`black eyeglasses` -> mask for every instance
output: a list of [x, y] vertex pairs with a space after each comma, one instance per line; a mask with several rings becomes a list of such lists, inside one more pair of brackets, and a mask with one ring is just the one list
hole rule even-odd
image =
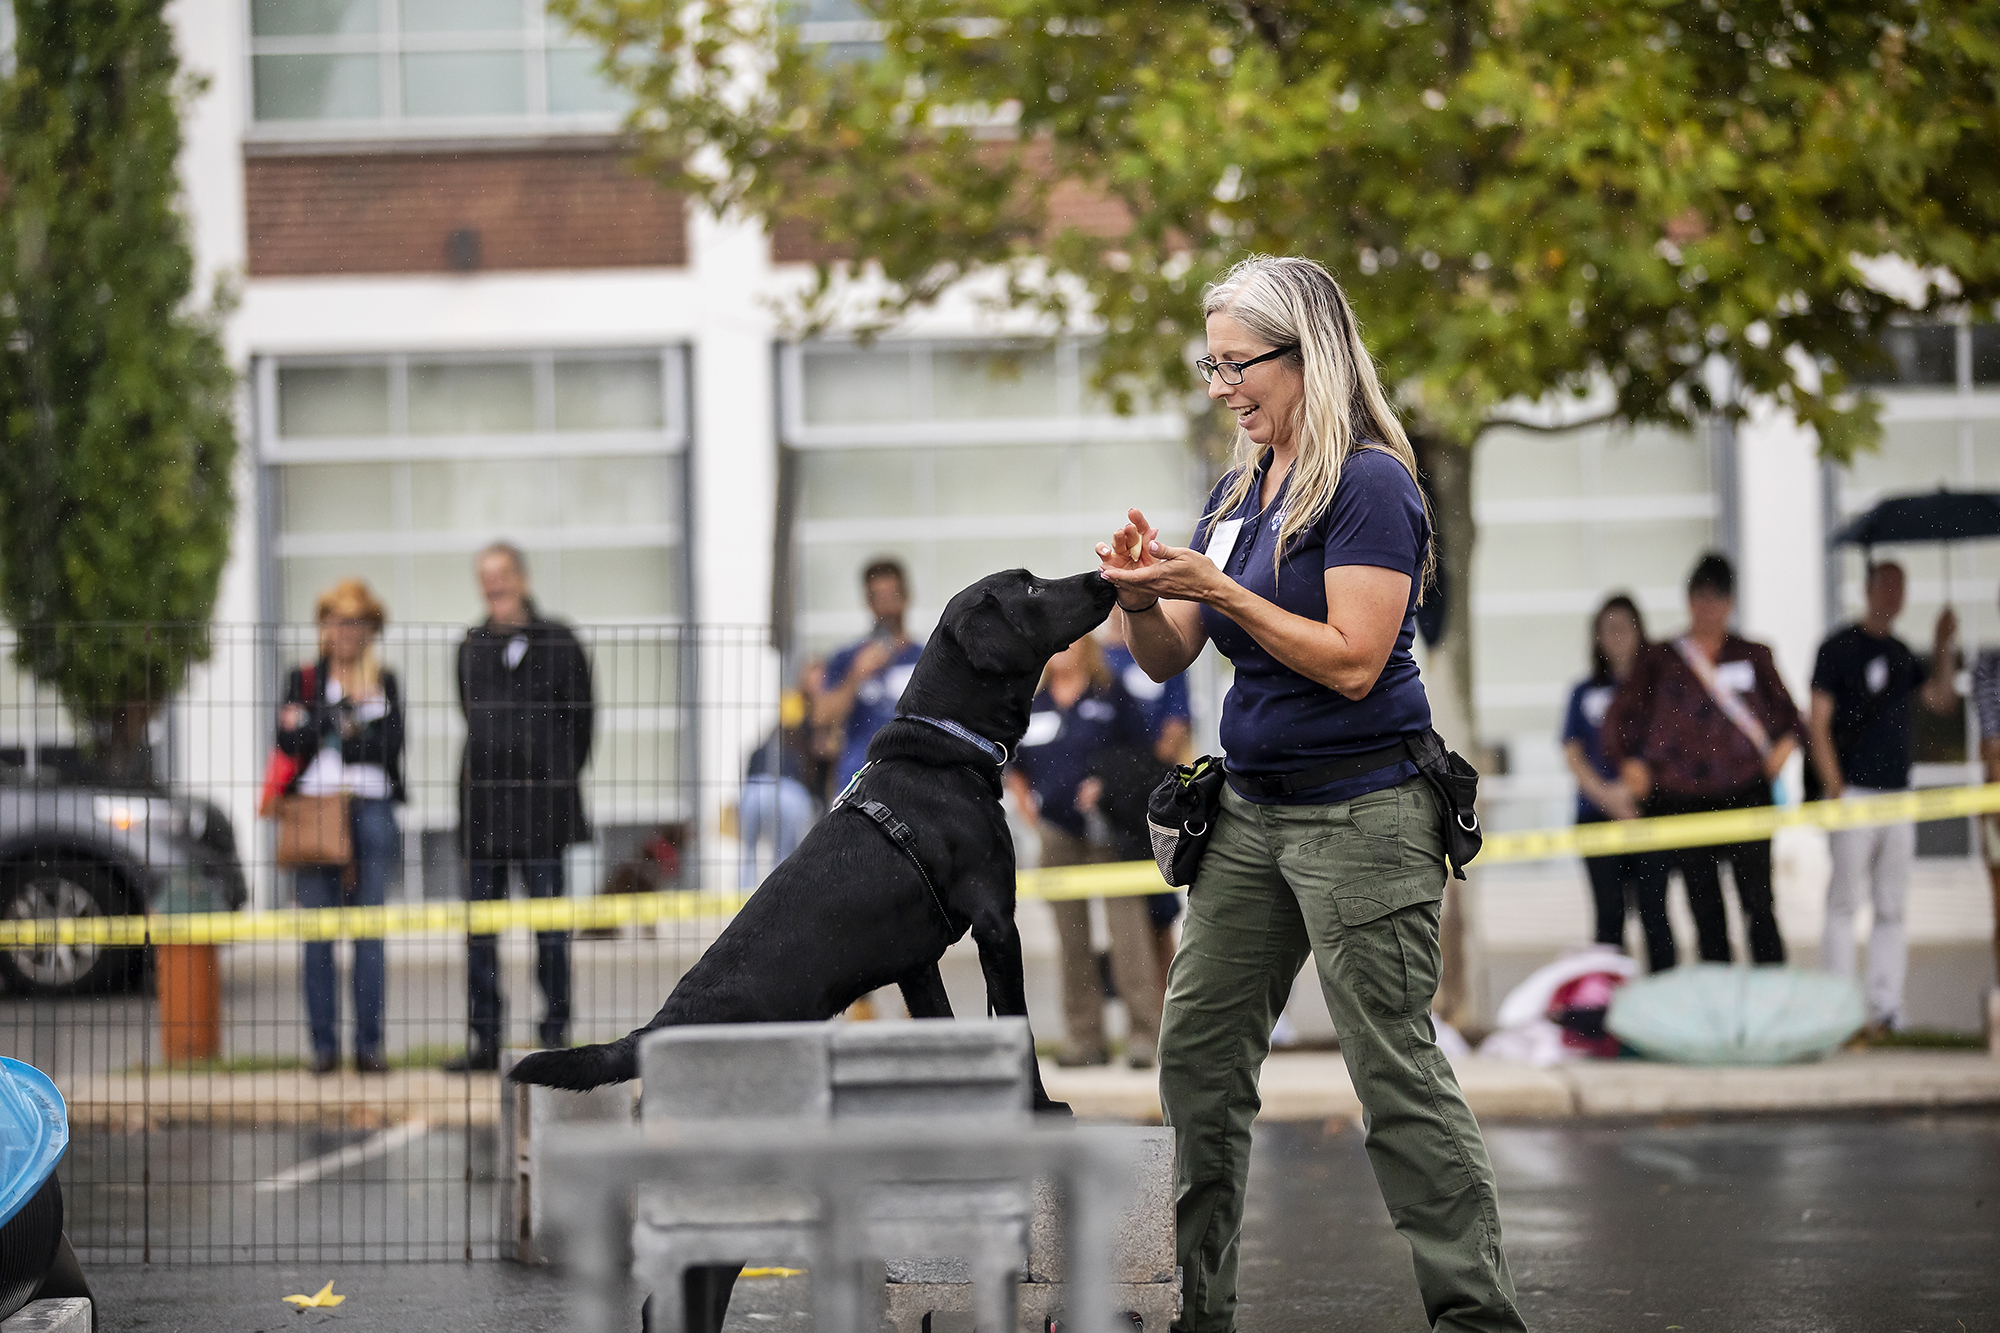
[[1233, 386], [1243, 384], [1243, 372], [1250, 367], [1298, 351], [1298, 345], [1282, 346], [1254, 358], [1243, 361], [1219, 361], [1206, 356], [1194, 364], [1205, 383], [1211, 382], [1216, 374], [1220, 373], [1224, 383]]

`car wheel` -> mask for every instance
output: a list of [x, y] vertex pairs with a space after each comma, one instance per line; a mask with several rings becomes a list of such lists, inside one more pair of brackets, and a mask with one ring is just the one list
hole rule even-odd
[[[0, 868], [0, 918], [11, 923], [35, 920], [76, 920], [125, 914], [129, 910], [127, 890], [119, 874], [101, 862], [37, 860]], [[0, 971], [11, 990], [30, 994], [69, 995], [98, 992], [128, 982], [139, 970], [133, 965], [143, 950], [80, 942], [69, 944], [52, 943], [0, 949]]]

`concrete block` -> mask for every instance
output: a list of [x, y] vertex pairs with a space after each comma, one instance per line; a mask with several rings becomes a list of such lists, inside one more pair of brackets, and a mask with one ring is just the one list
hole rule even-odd
[[[503, 1251], [519, 1262], [533, 1264], [546, 1261], [536, 1241], [543, 1228], [538, 1145], [546, 1140], [549, 1130], [557, 1124], [584, 1123], [630, 1124], [634, 1114], [634, 1089], [629, 1085], [613, 1085], [582, 1093], [501, 1082], [501, 1131], [496, 1139], [500, 1216], [505, 1219], [511, 1246], [503, 1240]], [[512, 1049], [502, 1052], [502, 1074], [529, 1051]]]
[[649, 1034], [641, 1043], [642, 1114], [644, 1121], [777, 1119], [817, 1122], [830, 1118], [832, 1103], [826, 1023], [775, 1023], [666, 1027]]
[[[1171, 1280], [1175, 1271], [1174, 1236], [1175, 1159], [1172, 1130], [1158, 1127], [1136, 1127], [1112, 1131], [1128, 1137], [1135, 1146], [1132, 1191], [1117, 1224], [1112, 1260], [1112, 1279], [1122, 1283], [1153, 1283]], [[1061, 1213], [1052, 1183], [1038, 1180], [1029, 1240], [1029, 1278], [1036, 1283], [1061, 1282], [1066, 1275], [1067, 1261]]]
[[1018, 1018], [985, 1020], [921, 1020], [912, 1022], [834, 1024], [830, 1030], [830, 1072], [834, 1117], [920, 1114], [1028, 1116], [1031, 1105], [1032, 1042], [1027, 1022]]
[[0, 1333], [91, 1333], [92, 1303], [84, 1297], [33, 1301], [0, 1323]]

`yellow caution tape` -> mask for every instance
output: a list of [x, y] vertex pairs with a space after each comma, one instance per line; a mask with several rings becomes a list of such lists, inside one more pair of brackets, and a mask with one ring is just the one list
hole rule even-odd
[[[66, 945], [210, 944], [263, 939], [313, 940], [437, 934], [495, 934], [510, 930], [587, 930], [635, 924], [727, 918], [740, 909], [750, 895], [733, 891], [686, 891], [588, 897], [307, 910], [0, 921], [0, 948]], [[2000, 783], [1914, 791], [1789, 806], [1608, 822], [1488, 835], [1478, 861], [1482, 865], [1664, 850], [1762, 840], [1785, 827], [1817, 827], [1830, 830], [1939, 820], [2000, 812]], [[1018, 876], [1019, 897], [1054, 901], [1153, 894], [1166, 890], [1154, 862], [1137, 861], [1025, 871]]]

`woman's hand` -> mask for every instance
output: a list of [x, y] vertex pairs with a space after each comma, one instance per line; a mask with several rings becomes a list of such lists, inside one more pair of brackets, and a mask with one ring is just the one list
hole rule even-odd
[[307, 716], [306, 710], [300, 704], [286, 704], [280, 712], [280, 727], [284, 730], [296, 730], [306, 724]]
[[1088, 813], [1097, 809], [1102, 796], [1102, 781], [1093, 775], [1079, 783], [1073, 798], [1073, 805], [1079, 811]]
[[1620, 782], [1628, 793], [1637, 801], [1643, 801], [1651, 794], [1652, 781], [1649, 769], [1643, 762], [1637, 759], [1626, 759], [1620, 767]]
[[1129, 611], [1146, 609], [1156, 597], [1207, 603], [1225, 588], [1235, 586], [1204, 553], [1188, 548], [1175, 548], [1158, 541], [1158, 530], [1147, 523], [1141, 510], [1129, 510], [1129, 521], [1113, 534], [1111, 544], [1099, 544], [1100, 572], [1118, 588], [1119, 605]]

